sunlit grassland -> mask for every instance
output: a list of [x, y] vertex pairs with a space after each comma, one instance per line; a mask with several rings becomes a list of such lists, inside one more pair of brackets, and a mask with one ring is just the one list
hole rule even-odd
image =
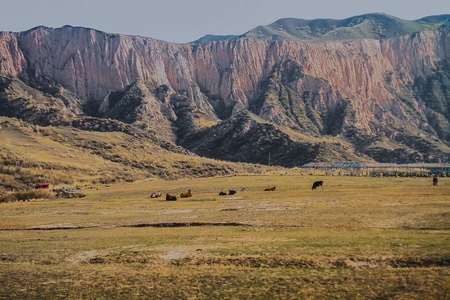
[[257, 174], [278, 171], [282, 168], [239, 163], [226, 162], [186, 154], [179, 148], [168, 143], [151, 139], [145, 139], [119, 132], [108, 132], [84, 131], [72, 128], [52, 126], [43, 127], [26, 123], [15, 119], [0, 117], [0, 197], [4, 192], [32, 189], [38, 184], [45, 182], [51, 183], [52, 187], [81, 186], [119, 182], [131, 182], [149, 179], [180, 179], [188, 176], [205, 177], [234, 174]]
[[[378, 299], [448, 299], [450, 295], [450, 179], [442, 178], [438, 187], [432, 186], [430, 178], [393, 178], [260, 175], [256, 176], [237, 176], [170, 181], [154, 180], [131, 183], [93, 186], [84, 190], [86, 198], [45, 200], [0, 204], [0, 298], [87, 299], [295, 299], [303, 298]], [[165, 192], [177, 195], [190, 188], [194, 197], [171, 202], [164, 201]], [[218, 196], [219, 191], [248, 188], [230, 196]], [[310, 190], [314, 180], [325, 180], [324, 189]], [[153, 200], [149, 194], [160, 189], [164, 196]], [[263, 188], [277, 186], [276, 192], [267, 192]]]

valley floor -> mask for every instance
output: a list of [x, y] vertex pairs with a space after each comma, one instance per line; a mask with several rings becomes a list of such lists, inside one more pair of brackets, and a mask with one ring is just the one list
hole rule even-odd
[[[163, 181], [159, 180], [84, 187], [85, 198], [41, 200], [0, 204], [0, 299], [325, 299], [450, 299], [450, 199], [450, 179], [441, 178], [438, 186], [433, 186], [430, 178], [395, 178], [292, 175], [257, 175]], [[165, 193], [178, 195], [190, 188], [192, 197], [165, 202]], [[311, 190], [312, 183], [318, 180], [324, 181], [323, 189]], [[236, 188], [237, 194], [219, 196], [219, 192]], [[150, 198], [150, 193], [162, 191], [162, 198]], [[275, 185], [275, 191], [263, 191]]]

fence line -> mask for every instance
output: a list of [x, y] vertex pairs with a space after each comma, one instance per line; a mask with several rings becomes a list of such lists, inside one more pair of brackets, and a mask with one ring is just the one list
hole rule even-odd
[[384, 163], [334, 162], [336, 163], [316, 162], [318, 163], [313, 162], [302, 165], [302, 172], [310, 174], [315, 174], [335, 176], [395, 176], [402, 177], [417, 176], [421, 177], [438, 176], [443, 177], [450, 176], [450, 163], [418, 163], [406, 164]]

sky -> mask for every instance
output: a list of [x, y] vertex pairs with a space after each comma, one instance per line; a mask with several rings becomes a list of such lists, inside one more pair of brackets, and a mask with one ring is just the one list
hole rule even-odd
[[67, 25], [91, 28], [110, 33], [114, 33], [143, 36], [176, 43], [187, 43], [198, 39], [208, 34], [219, 35], [240, 35], [260, 25], [268, 25], [282, 18], [297, 18], [311, 20], [320, 18], [341, 19], [369, 13], [383, 13], [406, 20], [416, 20], [426, 16], [445, 14], [450, 14], [450, 0], [300, 0], [143, 0], [0, 0], [0, 31], [21, 32], [41, 25], [55, 28]]

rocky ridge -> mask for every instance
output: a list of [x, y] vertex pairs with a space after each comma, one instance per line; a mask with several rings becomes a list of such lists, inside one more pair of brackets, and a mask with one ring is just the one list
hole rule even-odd
[[[427, 162], [448, 161], [450, 152], [450, 70], [448, 61], [450, 52], [449, 15], [437, 16], [406, 23], [390, 16], [373, 14], [340, 21], [316, 21], [280, 20], [276, 25], [284, 35], [273, 34], [273, 28], [257, 29], [241, 36], [187, 44], [174, 44], [145, 37], [111, 34], [91, 29], [66, 26], [58, 29], [38, 27], [25, 32], [0, 34], [0, 72], [4, 82], [13, 79], [53, 99], [59, 99], [59, 105], [47, 104], [55, 110], [55, 116], [61, 111], [79, 117], [87, 116], [113, 119], [153, 133], [160, 139], [169, 141], [199, 154], [219, 159], [266, 163], [268, 154], [283, 145], [276, 163], [285, 166], [298, 166], [308, 161], [341, 160], [369, 160], [397, 162]], [[22, 103], [2, 92], [2, 107], [24, 107]], [[1, 115], [17, 117], [13, 109], [2, 110]], [[241, 128], [251, 127], [250, 134]], [[223, 136], [217, 132], [229, 132]]]

